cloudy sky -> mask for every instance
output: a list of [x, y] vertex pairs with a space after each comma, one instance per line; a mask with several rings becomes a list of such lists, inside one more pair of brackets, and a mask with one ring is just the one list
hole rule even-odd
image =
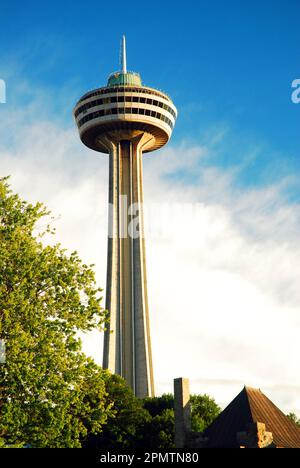
[[[148, 282], [156, 389], [158, 394], [172, 389], [172, 379], [183, 375], [190, 378], [192, 392], [210, 393], [224, 407], [245, 384], [260, 388], [284, 411], [300, 412], [299, 340], [300, 318], [300, 260], [299, 145], [300, 106], [291, 102], [292, 80], [300, 78], [298, 21], [300, 10], [299, 1], [217, 1], [185, 2], [184, 8], [167, 2], [151, 2], [151, 12], [139, 2], [106, 4], [94, 1], [78, 2], [14, 2], [2, 0], [0, 79], [6, 80], [7, 104], [0, 104], [0, 176], [11, 174], [12, 188], [30, 201], [43, 201], [53, 212], [58, 241], [70, 250], [78, 250], [84, 261], [95, 263], [99, 285], [105, 288], [107, 217], [108, 159], [85, 148], [79, 142], [71, 112], [76, 100], [89, 89], [105, 85], [109, 73], [117, 69], [120, 36], [126, 32], [128, 48], [128, 68], [140, 72], [145, 84], [165, 90], [173, 99], [179, 114], [172, 140], [166, 148], [144, 157]], [[102, 337], [95, 333], [84, 338], [84, 349], [102, 363]]]

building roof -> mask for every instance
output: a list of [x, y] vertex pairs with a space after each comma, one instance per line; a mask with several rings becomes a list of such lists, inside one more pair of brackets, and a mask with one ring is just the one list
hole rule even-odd
[[266, 431], [271, 432], [273, 436], [273, 442], [277, 447], [292, 448], [300, 448], [300, 429], [278, 408], [262, 393], [260, 389], [256, 389], [249, 387], [245, 387], [206, 430], [204, 434], [208, 439], [208, 447], [221, 448], [236, 448], [240, 446], [237, 440], [237, 433], [247, 431], [250, 424], [261, 422], [266, 425]]

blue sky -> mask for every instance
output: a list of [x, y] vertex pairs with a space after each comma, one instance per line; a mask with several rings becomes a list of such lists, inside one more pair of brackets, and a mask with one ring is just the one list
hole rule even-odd
[[[262, 183], [284, 171], [299, 171], [300, 128], [300, 106], [291, 103], [291, 81], [300, 76], [299, 26], [300, 4], [298, 0], [279, 0], [251, 1], [233, 0], [170, 2], [153, 2], [146, 7], [142, 2], [58, 1], [41, 2], [37, 1], [15, 2], [3, 0], [1, 4], [1, 25], [0, 38], [1, 50], [0, 77], [7, 80], [8, 92], [8, 107], [15, 100], [14, 89], [17, 79], [7, 75], [7, 64], [12, 63], [18, 66], [18, 75], [34, 86], [49, 88], [58, 96], [55, 112], [70, 124], [71, 118], [67, 104], [72, 106], [75, 99], [88, 89], [105, 84], [108, 74], [118, 67], [119, 40], [123, 32], [127, 35], [129, 68], [140, 72], [146, 84], [165, 90], [172, 96], [179, 110], [179, 117], [173, 139], [174, 144], [184, 138], [197, 142], [206, 140], [212, 127], [227, 128], [230, 154], [218, 154], [218, 164], [227, 166], [239, 162], [239, 149], [248, 150], [257, 145], [261, 150], [242, 177], [242, 182], [249, 184]], [[70, 102], [59, 99], [68, 87], [72, 90]], [[22, 96], [18, 95], [17, 105], [22, 105]]]
[[[90, 89], [105, 85], [109, 73], [118, 69], [120, 35], [127, 34], [128, 69], [140, 72], [145, 84], [166, 91], [172, 98], [180, 112], [170, 144], [155, 154], [145, 157], [144, 171], [145, 199], [159, 203], [185, 201], [195, 208], [197, 217], [180, 223], [164, 237], [147, 235], [147, 261], [155, 372], [158, 393], [172, 390], [172, 379], [181, 375], [190, 376], [193, 390], [212, 394], [223, 406], [246, 384], [263, 388], [284, 410], [300, 412], [299, 348], [300, 206], [300, 132], [300, 106], [291, 102], [291, 82], [300, 77], [299, 23], [300, 0], [233, 0], [169, 2], [79, 1], [13, 1], [1, 0], [0, 56], [0, 77], [7, 83], [7, 104], [0, 104], [0, 175], [11, 175], [12, 187], [26, 199], [44, 201], [56, 218], [57, 238], [65, 247], [78, 250], [84, 260], [95, 264], [98, 283], [105, 287], [107, 219], [107, 198], [108, 162], [80, 144], [72, 117], [72, 109], [78, 98]], [[102, 346], [98, 335], [85, 342], [91, 354], [100, 362]]]

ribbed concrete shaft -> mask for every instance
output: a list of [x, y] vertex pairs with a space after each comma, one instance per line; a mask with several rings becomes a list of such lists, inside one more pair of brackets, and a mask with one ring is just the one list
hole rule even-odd
[[109, 197], [110, 208], [109, 225], [106, 308], [110, 315], [110, 322], [105, 333], [104, 344], [103, 367], [124, 377], [133, 390], [136, 396], [141, 398], [154, 395], [154, 389], [148, 307], [144, 231], [143, 218], [142, 155], [143, 145], [147, 143], [147, 136], [130, 140], [123, 140], [114, 144], [110, 139]]

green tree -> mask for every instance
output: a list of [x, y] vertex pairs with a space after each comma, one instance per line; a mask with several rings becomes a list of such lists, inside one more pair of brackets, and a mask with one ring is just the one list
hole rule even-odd
[[143, 399], [143, 407], [149, 412], [152, 417], [154, 417], [158, 415], [161, 415], [163, 411], [170, 409], [173, 410], [174, 408], [174, 398], [173, 394], [167, 393], [157, 397], [147, 397]]
[[300, 427], [300, 420], [295, 413], [291, 412], [286, 416], [299, 427]]
[[145, 410], [149, 413], [150, 417], [145, 422], [141, 429], [142, 433], [142, 436], [140, 444], [140, 448], [148, 448], [149, 450], [156, 449], [169, 449], [174, 447], [174, 398], [172, 394], [164, 394], [158, 397], [148, 397], [143, 399], [142, 403]]
[[[220, 414], [221, 409], [216, 403], [214, 399], [205, 394], [201, 395], [194, 394], [190, 396], [191, 412], [191, 417], [192, 431], [201, 432]], [[159, 397], [151, 397], [143, 399], [143, 406], [150, 414], [153, 417], [160, 415], [166, 410], [174, 410], [174, 398], [172, 394], [164, 394]]]
[[166, 408], [162, 410], [160, 414], [156, 414], [155, 416], [151, 417], [146, 421], [141, 429], [142, 435], [140, 442], [139, 448], [152, 450], [159, 449], [169, 449], [174, 448], [174, 426], [175, 422], [174, 415], [174, 410]]
[[[143, 427], [143, 439], [142, 437], [143, 448], [156, 449], [168, 449], [174, 447], [174, 398], [172, 394], [164, 394], [159, 397], [148, 397], [143, 400], [143, 406], [148, 411], [152, 418], [147, 420]], [[198, 432], [203, 432], [208, 425], [217, 417], [221, 410], [214, 399], [205, 394], [203, 395], [191, 395], [190, 401], [191, 403], [191, 420], [192, 430]]]
[[113, 406], [113, 411], [108, 418], [101, 433], [97, 435], [90, 434], [86, 439], [83, 445], [85, 448], [110, 449], [118, 450], [125, 449], [136, 449], [143, 446], [143, 439], [144, 435], [143, 430], [144, 426], [151, 420], [151, 415], [142, 407], [142, 401], [135, 397], [131, 389], [120, 376], [107, 373], [105, 375], [105, 386], [109, 403]]
[[0, 364], [0, 445], [12, 446], [55, 447], [80, 447], [80, 440], [91, 432], [97, 433], [113, 412], [112, 403], [107, 397], [105, 382], [106, 374], [82, 353], [78, 332], [103, 327], [106, 316], [100, 305], [100, 291], [96, 286], [92, 268], [82, 263], [76, 252], [69, 255], [59, 245], [47, 246], [42, 243], [42, 237], [52, 230], [45, 224], [49, 214], [43, 205], [39, 203], [32, 205], [10, 191], [6, 178], [0, 181], [0, 338], [6, 344], [6, 362]]
[[203, 432], [216, 418], [220, 413], [221, 409], [216, 403], [214, 399], [204, 393], [203, 395], [191, 395], [191, 419], [192, 431], [199, 432]]
[[106, 389], [109, 401], [112, 403], [114, 410], [103, 427], [101, 434], [94, 435], [90, 433], [83, 443], [84, 448], [91, 448], [111, 450], [121, 450], [128, 449], [132, 450], [143, 449], [168, 449], [174, 447], [174, 421], [173, 396], [168, 394], [161, 397], [147, 398], [141, 400], [135, 397], [130, 387], [128, 387], [120, 376], [107, 374], [105, 380]]

